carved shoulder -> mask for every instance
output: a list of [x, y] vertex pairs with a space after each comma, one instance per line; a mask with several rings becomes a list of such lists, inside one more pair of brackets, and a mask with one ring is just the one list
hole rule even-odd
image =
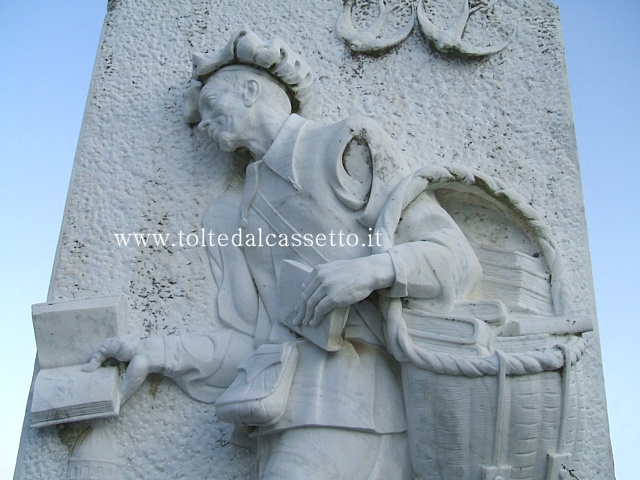
[[411, 171], [405, 158], [401, 151], [395, 146], [394, 142], [379, 123], [367, 117], [355, 116], [341, 122], [342, 128], [341, 132], [345, 139], [342, 153], [343, 167], [345, 171], [345, 176], [356, 179], [361, 185], [360, 195], [364, 195], [366, 206], [360, 221], [366, 225], [373, 225], [390, 194], [402, 179], [410, 175]]
[[371, 188], [373, 175], [371, 151], [368, 144], [365, 139], [358, 137], [352, 137], [342, 153], [342, 159], [341, 168], [352, 181], [353, 179], [352, 187], [355, 197], [364, 203], [367, 199]]
[[354, 116], [341, 121], [336, 125], [338, 129], [336, 147], [339, 149], [334, 157], [339, 160], [337, 172], [339, 183], [349, 191], [354, 202], [352, 206], [355, 210], [362, 208], [369, 199], [374, 180], [374, 158], [379, 152], [378, 143], [387, 144], [388, 135], [377, 122], [369, 118], [361, 116]]

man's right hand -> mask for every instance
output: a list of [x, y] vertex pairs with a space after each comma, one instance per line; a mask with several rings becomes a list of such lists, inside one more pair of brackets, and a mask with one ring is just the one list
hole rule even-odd
[[160, 372], [164, 369], [165, 358], [164, 337], [149, 337], [136, 342], [131, 340], [120, 338], [111, 338], [105, 341], [93, 355], [89, 361], [82, 369], [87, 372], [93, 371], [100, 367], [105, 360], [110, 358], [129, 363], [120, 383], [121, 405], [142, 385], [149, 374]]

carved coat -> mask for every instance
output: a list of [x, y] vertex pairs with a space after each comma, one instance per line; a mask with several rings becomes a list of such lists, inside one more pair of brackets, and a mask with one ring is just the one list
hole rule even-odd
[[[382, 209], [400, 182], [411, 173], [401, 154], [394, 149], [391, 141], [375, 122], [362, 118], [351, 118], [325, 127], [292, 114], [263, 158], [249, 165], [242, 192], [230, 188], [211, 206], [204, 220], [205, 230], [233, 236], [243, 224], [242, 234], [264, 239], [268, 234], [285, 235], [291, 240], [293, 234], [357, 234], [359, 241], [355, 246], [293, 246], [253, 247], [217, 246], [208, 249], [212, 270], [219, 289], [217, 303], [220, 319], [231, 329], [202, 336], [186, 336], [167, 341], [167, 359], [172, 359], [165, 374], [173, 378], [191, 397], [204, 401], [214, 401], [224, 387], [233, 380], [232, 368], [253, 349], [264, 343], [280, 343], [297, 337], [277, 320], [285, 313], [277, 295], [280, 270], [283, 259], [292, 259], [311, 266], [328, 261], [351, 259], [371, 254], [370, 234]], [[389, 250], [396, 274], [395, 283], [388, 289], [376, 292], [351, 308], [344, 334], [345, 342], [341, 351], [329, 353], [304, 340], [299, 346], [300, 355], [284, 416], [273, 426], [260, 428], [261, 433], [303, 426], [325, 426], [381, 433], [397, 433], [406, 430], [399, 365], [384, 348], [383, 315], [378, 304], [377, 295], [421, 298], [426, 308], [439, 313], [451, 310], [454, 299], [464, 297], [480, 275], [480, 267], [470, 246], [457, 226], [432, 195], [425, 192], [406, 208], [396, 234], [396, 245]]]

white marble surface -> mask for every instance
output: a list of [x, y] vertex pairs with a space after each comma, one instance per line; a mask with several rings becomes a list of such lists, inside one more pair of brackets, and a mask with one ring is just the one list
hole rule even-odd
[[[196, 251], [178, 252], [178, 261], [161, 252], [123, 251], [104, 244], [114, 224], [125, 230], [151, 226], [168, 211], [161, 211], [168, 201], [181, 203], [184, 209], [167, 220], [174, 226], [195, 224], [212, 193], [183, 188], [194, 177], [215, 185], [216, 173], [203, 157], [211, 147], [189, 137], [188, 129], [175, 120], [179, 102], [179, 92], [188, 71], [185, 49], [189, 49], [186, 39], [153, 52], [136, 50], [137, 37], [153, 42], [160, 22], [176, 26], [178, 14], [163, 6], [153, 16], [137, 19], [146, 28], [132, 35], [130, 41], [105, 47], [99, 58], [88, 118], [98, 123], [85, 124], [75, 171], [75, 186], [71, 194], [61, 252], [72, 252], [59, 263], [52, 297], [72, 297], [87, 293], [115, 293], [130, 289], [151, 294], [151, 300], [137, 299], [136, 307], [145, 317], [140, 324], [131, 326], [132, 333], [193, 328], [206, 324], [205, 272], [200, 274], [202, 282], [193, 286], [197, 294], [184, 293], [168, 272], [181, 271], [193, 279], [193, 269], [183, 269], [188, 260], [204, 270]], [[385, 67], [367, 59], [351, 60], [336, 39], [314, 43], [307, 33], [317, 27], [300, 21], [307, 28], [289, 31], [282, 26], [278, 34], [300, 41], [308, 50], [323, 53], [314, 59], [316, 70], [327, 71], [319, 90], [319, 104], [314, 107], [314, 112], [333, 120], [355, 111], [379, 117], [406, 150], [416, 155], [419, 145], [428, 145], [444, 163], [455, 161], [479, 168], [493, 168], [501, 178], [515, 185], [538, 206], [555, 213], [548, 218], [560, 240], [567, 246], [578, 288], [577, 299], [587, 312], [593, 312], [591, 284], [577, 279], [589, 277], [581, 260], [586, 252], [573, 134], [557, 134], [556, 125], [570, 128], [568, 99], [551, 99], [544, 93], [561, 91], [566, 87], [563, 74], [553, 72], [561, 66], [556, 43], [543, 38], [551, 48], [543, 54], [539, 46], [516, 43], [510, 46], [525, 61], [521, 67], [510, 70], [496, 59], [473, 68], [473, 75], [459, 65], [451, 69], [443, 59], [426, 51], [416, 38], [380, 60]], [[122, 180], [109, 206], [92, 205], [90, 190], [111, 188], [99, 179], [102, 173]], [[134, 24], [137, 12], [117, 13], [131, 6], [123, 1], [111, 15], [112, 34]], [[199, 49], [222, 42], [222, 35], [203, 33], [203, 25], [188, 25]], [[594, 465], [601, 465], [603, 452], [597, 448], [604, 426], [601, 416], [593, 430]], [[530, 67], [543, 65], [548, 61], [548, 70], [535, 69], [539, 77], [524, 88], [516, 80]], [[481, 93], [470, 102], [465, 99], [466, 83], [482, 73]], [[397, 94], [396, 77], [408, 81], [404, 87], [425, 100], [408, 106], [406, 96]], [[482, 103], [486, 91], [497, 85], [502, 87], [497, 107]], [[66, 282], [77, 269], [93, 271], [91, 282]], [[177, 403], [183, 401], [174, 387], [161, 383], [159, 392]], [[152, 264], [167, 282], [159, 285], [156, 279], [145, 276], [146, 266]], [[252, 12], [256, 29], [269, 21], [269, 12]], [[541, 21], [554, 25], [541, 5], [529, 6]], [[82, 221], [93, 228], [80, 233], [71, 233], [69, 227]], [[178, 144], [165, 150], [155, 146], [169, 135]], [[412, 57], [410, 74], [400, 76], [400, 63]], [[470, 110], [482, 109], [493, 121], [463, 113]], [[594, 387], [593, 409], [602, 404], [602, 391]], [[123, 279], [119, 272], [128, 271], [133, 263], [140, 274]], [[147, 394], [136, 400], [142, 408], [157, 399]], [[195, 407], [187, 407], [191, 414], [212, 420], [210, 416]], [[173, 296], [169, 316], [161, 305], [168, 295]], [[534, 148], [540, 162], [532, 166], [528, 153]], [[130, 103], [118, 101], [134, 85], [133, 89]], [[395, 117], [398, 111], [412, 111], [411, 119]], [[166, 463], [161, 454], [152, 453], [154, 463]], [[525, 38], [534, 39], [533, 29], [523, 28]], [[130, 201], [145, 196], [150, 203], [142, 205]], [[592, 360], [593, 378], [599, 378], [597, 362]], [[381, 92], [380, 98], [367, 102], [373, 90]], [[333, 19], [336, 10], [327, 6], [326, 18]], [[103, 94], [96, 85], [109, 85], [109, 92]], [[240, 3], [238, 10], [249, 13], [250, 8]], [[97, 185], [81, 180], [98, 177]], [[88, 253], [74, 256], [72, 247]], [[302, 18], [301, 10], [294, 9], [291, 15]], [[131, 129], [130, 124], [142, 125], [143, 129]], [[181, 173], [175, 177], [176, 160]], [[567, 177], [563, 167], [575, 173]], [[505, 64], [515, 61], [505, 56]], [[103, 132], [113, 126], [111, 135]], [[330, 19], [324, 29], [332, 28]], [[528, 112], [526, 105], [536, 105]], [[445, 137], [447, 145], [438, 144]], [[525, 118], [532, 123], [520, 124]]]

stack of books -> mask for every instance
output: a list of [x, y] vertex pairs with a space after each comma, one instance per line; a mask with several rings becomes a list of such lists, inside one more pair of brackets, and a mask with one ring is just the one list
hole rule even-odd
[[502, 301], [507, 305], [517, 311], [526, 312], [543, 315], [553, 315], [553, 306], [551, 294], [551, 276], [542, 257], [537, 257], [516, 251], [506, 251], [481, 247], [476, 252], [483, 269], [482, 288], [483, 298]]

